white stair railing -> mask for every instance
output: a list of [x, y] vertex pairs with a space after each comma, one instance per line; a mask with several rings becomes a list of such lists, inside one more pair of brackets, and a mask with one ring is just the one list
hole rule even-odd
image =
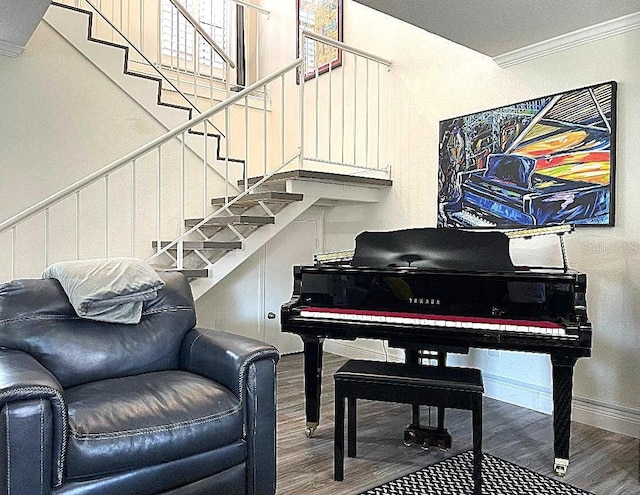
[[[340, 48], [346, 55], [341, 68], [301, 84], [305, 61], [300, 58], [208, 109], [192, 119], [18, 214], [0, 223], [0, 275], [0, 281], [21, 277], [39, 276], [45, 267], [56, 261], [102, 257], [132, 256], [179, 269], [213, 265], [200, 255], [185, 254], [184, 243], [191, 239], [202, 240], [201, 227], [214, 216], [224, 213], [244, 195], [249, 194], [276, 172], [310, 166], [311, 161], [324, 167], [342, 165], [342, 157], [337, 157], [325, 148], [332, 138], [349, 140], [354, 135], [350, 145], [356, 160], [343, 160], [346, 166], [366, 172], [379, 171], [384, 160], [356, 147], [356, 143], [365, 143], [373, 149], [370, 129], [377, 129], [375, 138], [383, 139], [387, 120], [376, 112], [357, 108], [349, 119], [335, 116], [350, 114], [348, 98], [340, 105], [330, 98], [321, 104], [330, 85], [344, 85], [342, 92], [359, 101], [381, 96], [378, 89], [371, 90], [350, 67], [351, 63], [372, 63], [387, 67], [391, 63], [337, 42], [316, 40]], [[214, 122], [224, 136], [222, 145], [224, 177], [209, 173], [208, 156], [212, 156], [211, 141], [206, 138], [208, 122]], [[240, 166], [230, 160], [230, 155], [239, 157], [243, 165], [244, 191], [234, 199], [234, 167]], [[198, 138], [203, 152], [198, 155], [190, 151], [185, 142]], [[214, 197], [226, 197], [225, 205], [213, 211], [209, 201]], [[247, 177], [261, 175], [262, 181], [249, 187]], [[203, 125], [206, 131], [196, 138], [188, 132]], [[202, 219], [189, 229], [185, 225], [188, 218]], [[312, 158], [305, 157], [304, 149], [313, 149]], [[376, 78], [373, 88], [385, 88]], [[340, 132], [336, 131], [334, 120], [339, 123]]]

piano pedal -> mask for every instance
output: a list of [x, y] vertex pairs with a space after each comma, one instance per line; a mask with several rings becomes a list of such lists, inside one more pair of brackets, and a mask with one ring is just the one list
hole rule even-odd
[[448, 445], [447, 442], [443, 439], [441, 440], [439, 440], [438, 448], [443, 452], [447, 451], [451, 446], [451, 440], [449, 439]]
[[404, 437], [404, 442], [403, 440], [404, 445], [408, 447], [414, 444], [416, 440], [417, 437], [414, 431], [411, 431], [405, 430]]
[[430, 447], [435, 446], [439, 448], [440, 450], [445, 451], [451, 448], [452, 441], [450, 433], [445, 429], [441, 429], [434, 427], [428, 427], [412, 424], [405, 428], [404, 435], [404, 443], [407, 447], [416, 443], [420, 444], [423, 450], [429, 450]]

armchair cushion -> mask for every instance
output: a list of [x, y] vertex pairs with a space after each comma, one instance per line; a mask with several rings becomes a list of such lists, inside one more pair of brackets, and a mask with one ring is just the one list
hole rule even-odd
[[223, 386], [206, 378], [184, 371], [161, 371], [128, 377], [93, 382], [68, 389], [65, 393], [69, 411], [69, 440], [67, 450], [67, 478], [74, 479], [103, 476], [110, 473], [158, 464], [198, 454], [242, 440], [243, 426], [243, 415], [238, 398]]

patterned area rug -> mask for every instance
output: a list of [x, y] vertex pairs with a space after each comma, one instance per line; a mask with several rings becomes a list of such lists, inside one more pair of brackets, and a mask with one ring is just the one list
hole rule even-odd
[[[472, 473], [472, 452], [469, 451], [444, 460], [405, 476], [366, 491], [360, 495], [464, 495], [473, 493]], [[483, 482], [482, 491], [483, 495], [592, 495], [594, 494], [539, 474], [490, 455], [483, 454], [482, 475]]]

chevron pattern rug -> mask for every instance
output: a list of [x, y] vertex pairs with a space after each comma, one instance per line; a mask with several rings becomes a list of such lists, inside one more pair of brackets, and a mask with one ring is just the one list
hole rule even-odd
[[[473, 493], [472, 470], [472, 452], [470, 451], [449, 458], [407, 475], [364, 492], [360, 495], [464, 495]], [[487, 454], [483, 454], [482, 475], [483, 482], [482, 495], [595, 495], [557, 480], [549, 478], [511, 463]]]

